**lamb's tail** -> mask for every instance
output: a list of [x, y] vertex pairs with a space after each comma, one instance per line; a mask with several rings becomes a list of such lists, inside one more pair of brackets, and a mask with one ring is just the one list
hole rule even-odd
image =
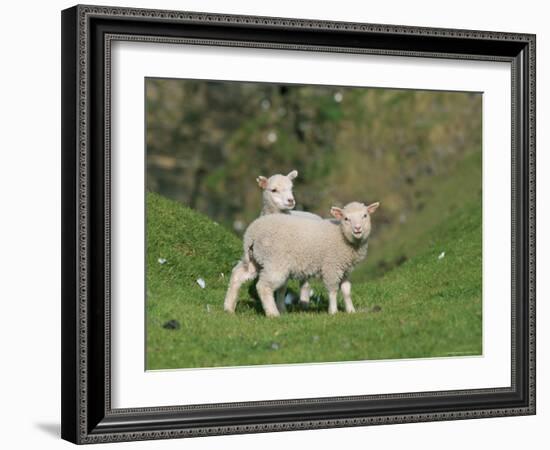
[[252, 280], [258, 276], [258, 271], [259, 267], [256, 263], [253, 252], [254, 248], [254, 240], [249, 236], [245, 234], [243, 241], [244, 250], [242, 259], [239, 263], [240, 269], [238, 269], [241, 277], [241, 282]]
[[244, 249], [242, 261], [246, 268], [247, 267], [248, 267], [253, 259], [253, 255], [254, 239], [250, 236], [246, 234], [245, 235], [243, 241], [243, 247]]
[[232, 272], [228, 288], [224, 302], [224, 310], [228, 312], [233, 313], [236, 307], [239, 289], [244, 282], [255, 279], [258, 275], [258, 271], [252, 256], [253, 243], [245, 234], [244, 243], [244, 252], [243, 257], [232, 270]]

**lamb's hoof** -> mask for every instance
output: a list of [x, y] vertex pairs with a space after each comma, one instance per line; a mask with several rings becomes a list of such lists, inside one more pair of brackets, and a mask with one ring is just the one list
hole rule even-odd
[[235, 314], [235, 310], [233, 309], [224, 307], [224, 311], [229, 314]]
[[281, 317], [279, 311], [268, 311], [270, 312], [266, 312], [266, 317], [271, 318]]
[[328, 309], [330, 310], [328, 311], [329, 315], [335, 315], [338, 311], [337, 309], [333, 310]]
[[352, 314], [356, 312], [355, 308], [354, 307], [350, 307], [352, 308], [346, 309], [346, 311], [347, 313]]

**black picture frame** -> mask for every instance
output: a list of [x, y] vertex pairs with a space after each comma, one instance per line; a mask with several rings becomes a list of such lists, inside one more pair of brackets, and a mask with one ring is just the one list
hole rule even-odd
[[[260, 17], [78, 5], [62, 11], [62, 438], [78, 444], [228, 434], [476, 418], [535, 414], [535, 35], [526, 34]], [[110, 45], [113, 40], [140, 40], [148, 42], [189, 42], [205, 45], [235, 46], [442, 58], [508, 61], [512, 67], [512, 209], [511, 213], [512, 235], [512, 363], [511, 386], [503, 388], [343, 397], [128, 409], [112, 409], [110, 397], [110, 176]]]

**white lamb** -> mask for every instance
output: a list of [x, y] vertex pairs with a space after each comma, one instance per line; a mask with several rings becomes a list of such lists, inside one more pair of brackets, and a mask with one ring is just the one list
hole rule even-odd
[[[357, 202], [351, 202], [342, 209], [335, 207], [331, 208], [331, 213], [337, 220], [329, 221], [325, 220], [315, 221], [284, 214], [275, 214], [259, 217], [247, 228], [244, 238], [244, 256], [241, 264], [250, 280], [259, 275], [259, 280], [256, 287], [267, 316], [279, 316], [279, 311], [275, 303], [274, 292], [286, 283], [289, 278], [305, 279], [314, 276], [321, 277], [328, 291], [329, 297], [329, 314], [337, 313], [337, 295], [338, 287], [342, 287], [345, 309], [349, 314], [355, 311], [351, 298], [351, 290], [345, 287], [349, 275], [355, 266], [366, 257], [368, 240], [371, 229], [370, 215], [378, 208], [379, 203], [374, 203], [368, 206]], [[226, 311], [234, 313], [237, 297], [229, 295], [233, 288], [237, 290], [244, 281], [232, 278], [224, 306]]]
[[[268, 178], [259, 175], [256, 180], [259, 186], [262, 190], [263, 205], [262, 207], [261, 216], [272, 214], [287, 214], [317, 220], [323, 220], [318, 215], [304, 211], [293, 211], [296, 204], [293, 193], [293, 181], [298, 175], [297, 170], [293, 170], [287, 175], [275, 174]], [[307, 280], [303, 280], [300, 286], [300, 301], [303, 306], [307, 306], [312, 292], [309, 284]], [[276, 293], [277, 305], [282, 312], [286, 309], [285, 302], [286, 286], [282, 286]], [[239, 265], [233, 271], [237, 271], [236, 277], [245, 272], [243, 272]]]
[[[320, 216], [302, 211], [292, 211], [296, 203], [292, 192], [293, 186], [293, 181], [298, 175], [298, 171], [294, 170], [287, 175], [276, 174], [268, 178], [259, 175], [256, 180], [258, 184], [263, 191], [263, 203], [261, 216], [276, 214], [283, 214], [318, 220], [323, 220]], [[226, 305], [236, 305], [239, 288], [245, 282], [256, 278], [257, 274], [257, 268], [251, 263], [244, 264], [244, 261], [239, 261], [232, 271], [228, 289], [224, 303]], [[311, 292], [309, 284], [305, 279], [301, 282], [300, 297], [300, 302], [305, 305], [308, 304]], [[277, 304], [282, 312], [286, 309], [284, 301], [285, 300], [286, 286], [282, 286], [276, 293], [277, 299]], [[235, 308], [229, 310], [226, 306], [226, 311], [233, 312]]]
[[293, 181], [298, 175], [297, 170], [293, 170], [287, 175], [275, 174], [268, 178], [259, 175], [256, 180], [258, 184], [263, 191], [263, 203], [261, 216], [270, 214], [283, 213], [320, 220], [323, 218], [315, 214], [304, 211], [292, 211], [296, 204], [293, 193]]

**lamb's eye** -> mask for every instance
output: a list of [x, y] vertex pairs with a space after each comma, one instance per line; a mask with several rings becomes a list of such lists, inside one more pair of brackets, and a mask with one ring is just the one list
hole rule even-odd
[[367, 218], [367, 214], [364, 214], [363, 218]]
[[270, 190], [272, 191], [270, 192], [276, 193], [277, 191], [277, 189], [275, 188]]
[[345, 217], [345, 221], [348, 221], [349, 223], [349, 218], [347, 217]]

